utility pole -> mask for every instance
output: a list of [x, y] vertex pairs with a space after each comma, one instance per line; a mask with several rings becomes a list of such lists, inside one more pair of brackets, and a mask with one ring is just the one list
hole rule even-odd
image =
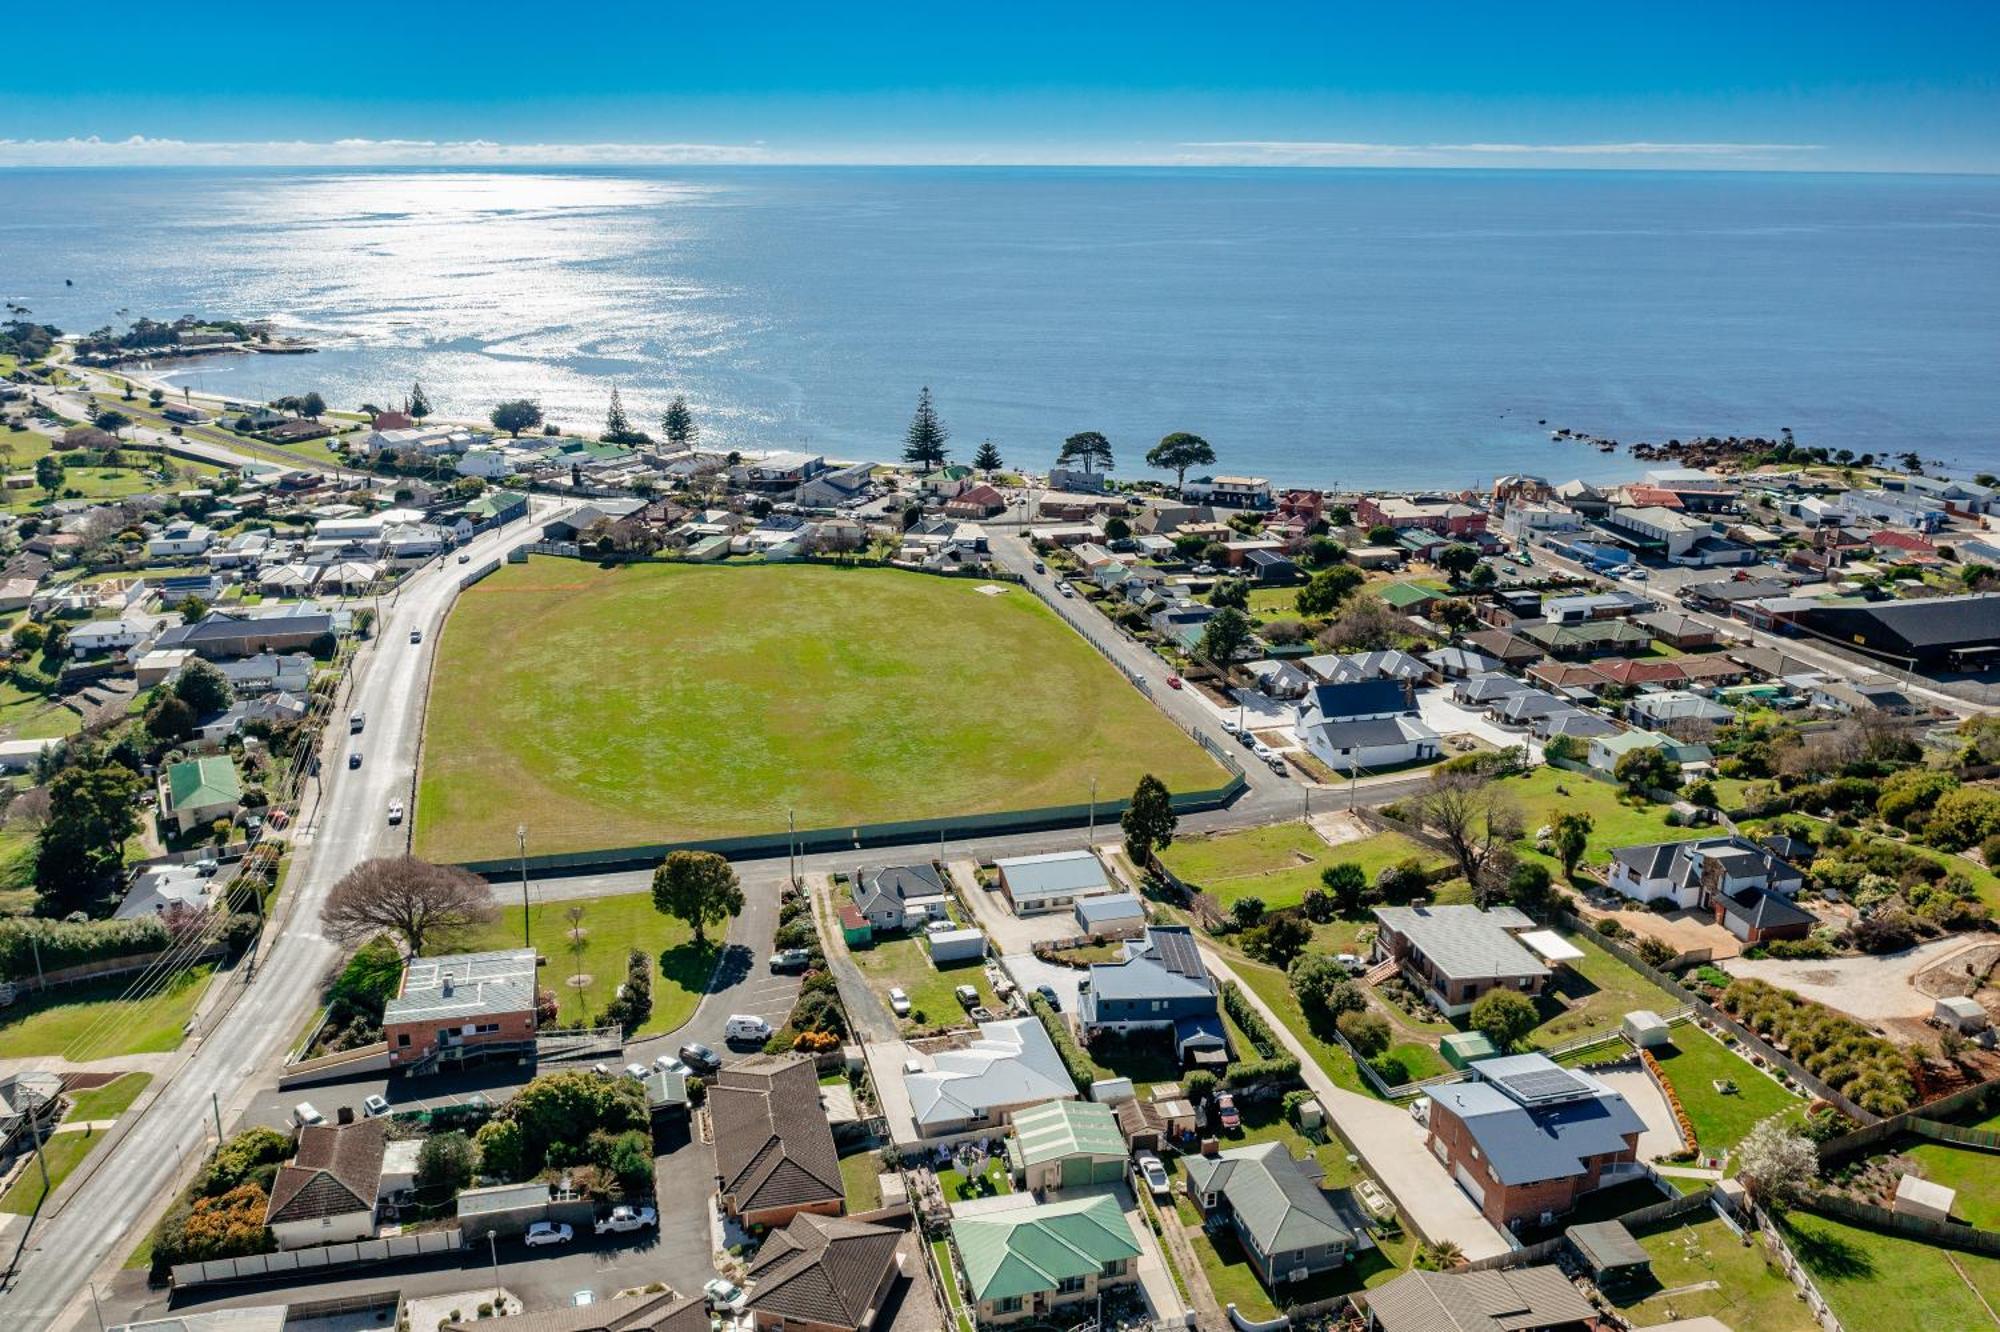
[[224, 1138], [219, 1110], [219, 1092], [212, 1091], [211, 1095], [213, 1116], [218, 1146], [223, 1142]]
[[788, 882], [794, 885], [799, 881], [796, 871], [796, 837], [795, 808], [788, 806]]
[[100, 1332], [105, 1332], [105, 1325], [95, 1287], [94, 1280], [88, 1282], [95, 1318]]
[[496, 1309], [500, 1304], [502, 1297], [497, 1259], [497, 1232], [489, 1228], [486, 1233], [486, 1238], [488, 1238], [494, 1276], [495, 1300]]
[[1095, 837], [1095, 826], [1098, 780], [1094, 775], [1091, 780], [1091, 793], [1089, 813], [1089, 845], [1094, 845]]
[[532, 948], [527, 871], [525, 861], [525, 848], [526, 828], [524, 823], [517, 825], [517, 835], [523, 908], [524, 948]]

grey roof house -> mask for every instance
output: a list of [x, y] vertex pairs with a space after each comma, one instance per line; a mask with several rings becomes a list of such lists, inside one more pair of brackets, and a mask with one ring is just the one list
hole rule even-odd
[[1395, 958], [1406, 978], [1419, 987], [1438, 1011], [1454, 1017], [1468, 1012], [1479, 997], [1499, 987], [1540, 995], [1551, 972], [1549, 967], [1517, 937], [1535, 928], [1532, 920], [1513, 906], [1499, 906], [1486, 911], [1470, 904], [1423, 907], [1379, 907], [1373, 911], [1380, 925], [1374, 949], [1377, 958]]
[[1642, 903], [1668, 899], [1680, 908], [1707, 912], [1739, 939], [1752, 944], [1768, 938], [1801, 938], [1818, 924], [1816, 918], [1792, 901], [1804, 881], [1804, 874], [1768, 847], [1739, 836], [1730, 835], [1692, 841], [1631, 846], [1615, 849], [1607, 881], [1618, 892]]
[[1213, 1156], [1192, 1155], [1185, 1158], [1185, 1192], [1204, 1217], [1206, 1229], [1232, 1231], [1266, 1288], [1309, 1278], [1344, 1264], [1365, 1241], [1343, 1221], [1320, 1184], [1322, 1173], [1316, 1160], [1296, 1160], [1282, 1143], [1270, 1142], [1232, 1149]]
[[911, 923], [946, 918], [948, 889], [940, 872], [932, 862], [863, 869], [854, 879], [850, 890], [855, 905], [876, 930], [897, 931], [907, 928]]
[[1087, 1043], [1106, 1033], [1122, 1036], [1149, 1034], [1169, 1038], [1180, 1061], [1227, 1058], [1227, 1044], [1219, 1014], [1217, 986], [1203, 965], [1189, 926], [1150, 926], [1142, 939], [1126, 942], [1119, 962], [1092, 964], [1078, 1002], [1078, 1032]]
[[1369, 1328], [1385, 1332], [1573, 1332], [1593, 1326], [1597, 1310], [1560, 1269], [1550, 1264], [1479, 1272], [1436, 1272], [1413, 1270], [1355, 1298], [1366, 1307]]
[[1438, 733], [1421, 720], [1407, 680], [1378, 678], [1315, 686], [1298, 705], [1294, 730], [1310, 753], [1322, 764], [1341, 773], [1392, 767], [1438, 757], [1440, 741]]

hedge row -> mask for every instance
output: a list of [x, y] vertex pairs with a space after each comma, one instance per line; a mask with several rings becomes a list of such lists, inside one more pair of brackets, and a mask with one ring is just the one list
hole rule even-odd
[[1078, 1048], [1067, 1027], [1051, 1008], [1045, 999], [1038, 994], [1030, 997], [1031, 1009], [1040, 1021], [1055, 1047], [1079, 1093], [1087, 1095], [1096, 1077], [1095, 1069]]
[[1231, 1062], [1224, 1079], [1226, 1084], [1233, 1088], [1265, 1081], [1285, 1081], [1298, 1078], [1301, 1062], [1286, 1050], [1274, 1035], [1260, 1013], [1251, 1005], [1234, 982], [1223, 982], [1219, 991], [1222, 1007], [1250, 1043], [1259, 1057], [1255, 1059], [1240, 1058]]
[[30, 979], [37, 974], [37, 951], [41, 970], [52, 971], [93, 962], [159, 952], [170, 944], [169, 932], [155, 916], [135, 919], [73, 922], [35, 918], [0, 919], [0, 980]]

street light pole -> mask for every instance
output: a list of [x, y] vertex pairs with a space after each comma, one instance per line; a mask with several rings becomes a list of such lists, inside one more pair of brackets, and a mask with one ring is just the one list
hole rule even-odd
[[1089, 845], [1094, 845], [1095, 839], [1095, 823], [1098, 783], [1097, 777], [1093, 776], [1091, 780], [1091, 793], [1089, 813]]
[[94, 1314], [100, 1332], [105, 1332], [105, 1325], [94, 1282], [94, 1280], [88, 1282]]
[[497, 1258], [497, 1232], [492, 1229], [488, 1229], [485, 1236], [489, 1241], [489, 1248], [491, 1256], [494, 1276], [495, 1304], [499, 1305], [502, 1299]]
[[523, 912], [524, 948], [532, 948], [529, 897], [527, 873], [525, 861], [525, 846], [526, 828], [524, 823], [517, 825], [517, 841], [519, 852], [519, 858]]

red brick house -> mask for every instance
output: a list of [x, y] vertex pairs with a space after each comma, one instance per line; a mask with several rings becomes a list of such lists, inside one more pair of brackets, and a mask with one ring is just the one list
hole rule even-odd
[[1420, 529], [1455, 538], [1469, 538], [1485, 531], [1488, 515], [1484, 510], [1454, 501], [1427, 498], [1415, 500], [1390, 496], [1365, 496], [1355, 505], [1354, 514], [1358, 526], [1366, 527], [1386, 526], [1398, 529]]
[[728, 1213], [745, 1226], [782, 1226], [803, 1212], [836, 1216], [844, 1211], [845, 1190], [831, 1128], [819, 1099], [816, 1066], [809, 1057], [756, 1055], [721, 1070], [708, 1087], [708, 1106], [715, 1156], [715, 1189]]
[[981, 483], [969, 488], [950, 500], [943, 508], [949, 517], [972, 519], [984, 518], [1003, 512], [1006, 507], [1006, 498], [991, 484]]
[[771, 1232], [747, 1271], [751, 1289], [748, 1309], [758, 1332], [863, 1332], [873, 1326], [902, 1270], [906, 1231], [844, 1218], [801, 1212], [785, 1228]]
[[513, 1048], [532, 1047], [536, 1034], [536, 953], [532, 948], [409, 959], [399, 992], [385, 1007], [383, 1029], [392, 1066], [406, 1071]]
[[1622, 1095], [1586, 1074], [1560, 1067], [1541, 1054], [1486, 1059], [1470, 1066], [1471, 1081], [1437, 1087], [1429, 1095], [1427, 1147], [1487, 1219], [1500, 1226], [1543, 1223], [1572, 1209], [1583, 1195], [1639, 1174], [1638, 1140], [1645, 1123]]

